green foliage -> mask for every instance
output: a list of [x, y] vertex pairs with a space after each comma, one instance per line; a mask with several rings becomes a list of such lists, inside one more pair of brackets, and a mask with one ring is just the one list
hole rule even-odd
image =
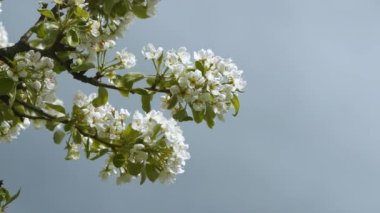
[[[118, 31], [129, 22], [128, 17], [133, 16], [144, 19], [154, 15], [154, 7], [158, 0], [98, 0], [86, 1], [86, 5], [73, 1], [54, 0], [60, 7], [53, 9], [48, 9], [47, 4], [38, 10], [41, 17], [38, 21], [25, 35], [30, 35], [27, 40], [31, 47], [27, 45], [21, 48], [29, 48], [54, 62], [54, 70], [53, 75], [66, 71], [77, 80], [96, 86], [98, 90], [97, 97], [88, 101], [84, 105], [91, 104], [96, 108], [94, 115], [102, 111], [102, 106], [108, 107], [108, 89], [118, 90], [122, 95], [127, 97], [131, 94], [141, 95], [141, 107], [147, 113], [151, 112], [153, 97], [158, 93], [164, 94], [166, 108], [172, 112], [172, 117], [179, 122], [192, 121], [196, 123], [205, 122], [209, 128], [214, 128], [216, 117], [221, 118], [214, 108], [214, 93], [197, 102], [189, 101], [184, 94], [189, 91], [179, 87], [179, 80], [173, 77], [166, 62], [165, 54], [158, 55], [152, 60], [156, 70], [156, 75], [147, 75], [137, 72], [125, 72], [120, 64], [127, 64], [127, 57], [118, 55], [114, 60], [107, 62], [106, 54], [112, 43], [106, 48], [106, 42], [120, 35]], [[129, 124], [125, 123], [126, 116], [119, 120], [122, 125], [113, 126], [104, 131], [96, 128], [95, 120], [103, 116], [86, 117], [93, 109], [85, 111], [87, 106], [73, 105], [71, 114], [66, 111], [65, 107], [50, 100], [39, 100], [39, 92], [44, 85], [25, 85], [25, 76], [9, 78], [6, 71], [0, 69], [0, 122], [6, 121], [15, 125], [20, 125], [27, 118], [34, 120], [37, 124], [43, 122], [46, 128], [53, 132], [53, 139], [55, 144], [66, 143], [67, 156], [65, 160], [77, 160], [82, 149], [87, 159], [94, 160], [105, 157], [107, 162], [103, 172], [118, 171], [120, 175], [133, 176], [140, 179], [140, 185], [147, 180], [154, 182], [158, 179], [172, 158], [175, 148], [169, 145], [170, 139], [162, 129], [168, 128], [166, 123], [153, 126], [148, 137], [142, 130], [137, 131]], [[211, 80], [203, 79], [211, 68], [205, 60], [200, 60], [185, 69], [184, 74], [198, 70], [202, 72], [201, 78], [206, 82]], [[19, 195], [20, 191], [11, 196], [7, 190], [0, 186], [0, 212]], [[225, 104], [229, 107], [234, 106], [234, 117], [239, 113], [240, 105], [237, 94]], [[209, 85], [200, 83], [189, 90], [202, 90], [198, 93], [191, 93], [194, 97], [202, 95]], [[18, 62], [12, 56], [8, 65], [12, 71]], [[27, 67], [28, 77], [36, 72], [35, 68]], [[119, 128], [117, 135], [110, 136], [115, 127]], [[111, 120], [115, 121], [117, 111], [112, 111]], [[92, 55], [97, 55], [97, 64], [92, 62]], [[174, 87], [178, 87], [180, 91], [172, 92]], [[145, 86], [139, 87], [146, 78]], [[195, 103], [202, 105], [194, 108]], [[53, 65], [49, 65], [50, 72]], [[5, 64], [0, 60], [0, 65]], [[63, 125], [63, 129], [59, 125]]]
[[232, 103], [235, 110], [234, 116], [237, 116], [239, 112], [240, 107], [240, 103], [239, 99], [237, 95], [234, 95], [233, 100], [232, 98]]
[[145, 112], [150, 112], [151, 110], [151, 103], [153, 96], [153, 94], [146, 94], [148, 95], [143, 95], [141, 96], [142, 108]]
[[155, 182], [159, 176], [159, 171], [155, 166], [151, 164], [147, 164], [145, 167], [145, 171], [148, 178], [151, 182]]
[[115, 167], [118, 168], [122, 167], [125, 164], [126, 160], [126, 159], [123, 154], [117, 154], [113, 157], [113, 161], [112, 161]]
[[21, 189], [20, 189], [13, 195], [11, 195], [7, 189], [2, 186], [0, 186], [0, 212], [4, 212], [7, 207], [16, 199], [17, 199], [21, 192]]
[[98, 107], [104, 105], [108, 102], [108, 93], [107, 89], [106, 89], [103, 87], [99, 87], [98, 90], [98, 97], [93, 100], [92, 103], [94, 107]]
[[51, 19], [55, 20], [55, 17], [52, 11], [48, 9], [39, 9], [38, 12], [45, 17], [49, 19]]
[[13, 91], [15, 87], [15, 83], [12, 79], [8, 78], [0, 78], [0, 95], [7, 95]]
[[193, 109], [195, 108], [191, 107], [193, 115], [193, 118], [196, 123], [201, 123], [203, 121], [204, 117], [204, 112], [202, 111], [197, 111]]

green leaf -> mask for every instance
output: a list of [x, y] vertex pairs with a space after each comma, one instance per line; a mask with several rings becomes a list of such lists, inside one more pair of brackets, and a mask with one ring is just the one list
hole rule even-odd
[[110, 15], [114, 4], [115, 4], [114, 0], [106, 0], [105, 2], [104, 0], [103, 7], [103, 11], [106, 13], [104, 14]]
[[80, 131], [73, 131], [73, 136], [72, 136], [74, 143], [79, 144], [81, 144], [82, 140], [82, 137], [80, 133], [78, 132]]
[[142, 170], [141, 175], [140, 181], [140, 185], [142, 185], [146, 180], [147, 175], [146, 174], [145, 170]]
[[56, 40], [58, 33], [59, 27], [56, 23], [52, 22], [43, 22], [32, 28], [32, 32], [36, 33], [38, 39], [30, 41], [31, 46], [32, 46], [39, 49], [43, 49], [51, 47], [56, 41]]
[[88, 19], [89, 17], [89, 13], [85, 10], [77, 6], [76, 6], [74, 10], [74, 14], [78, 17], [82, 18], [83, 19]]
[[63, 106], [49, 103], [45, 103], [47, 107], [61, 113], [65, 114], [66, 112], [64, 107]]
[[94, 107], [98, 107], [104, 105], [108, 102], [108, 93], [107, 89], [106, 89], [103, 87], [99, 87], [98, 90], [98, 97], [93, 100], [92, 103]]
[[149, 76], [151, 77], [147, 77], [146, 80], [147, 84], [150, 86], [154, 85], [156, 82], [156, 77]]
[[15, 86], [15, 82], [12, 79], [8, 78], [0, 78], [0, 95], [7, 95], [12, 92]]
[[73, 123], [68, 123], [64, 125], [64, 129], [66, 132], [70, 131], [73, 126]]
[[159, 172], [154, 165], [150, 164], [147, 164], [145, 168], [146, 172], [146, 174], [148, 178], [151, 182], [155, 182], [159, 176]]
[[240, 102], [237, 95], [234, 95], [234, 96], [231, 101], [233, 105], [235, 112], [233, 115], [233, 116], [237, 116], [239, 112], [240, 106]]
[[161, 54], [161, 55], [157, 60], [157, 67], [160, 67], [162, 63], [164, 55], [165, 54]]
[[141, 95], [149, 95], [149, 92], [147, 90], [140, 88], [134, 88], [136, 89], [132, 89], [131, 92]]
[[129, 92], [131, 91], [128, 90], [120, 89], [119, 91], [122, 96], [127, 97], [129, 96]]
[[48, 9], [39, 9], [38, 11], [39, 13], [47, 18], [55, 20], [55, 17], [52, 11]]
[[49, 120], [51, 121], [46, 121], [45, 127], [49, 130], [52, 131], [56, 130], [55, 129], [59, 124], [59, 122], [53, 121]]
[[153, 97], [152, 95], [143, 95], [141, 96], [142, 106], [143, 110], [148, 113], [149, 112], [151, 111], [151, 101]]
[[178, 100], [177, 95], [175, 95], [171, 97], [169, 102], [168, 109], [171, 109], [177, 104]]
[[143, 74], [136, 72], [130, 72], [128, 73], [123, 76], [123, 80], [126, 82], [130, 83], [134, 83], [143, 79], [144, 79], [145, 76]]
[[91, 152], [90, 151], [90, 138], [87, 138], [87, 139], [84, 145], [85, 145], [85, 150], [86, 158], [89, 159], [90, 157]]
[[135, 142], [138, 137], [139, 137], [141, 133], [140, 132], [133, 129], [130, 123], [127, 128], [123, 131], [121, 135], [121, 139], [122, 139], [124, 143], [131, 144]]
[[72, 29], [71, 29], [66, 36], [66, 40], [67, 44], [68, 44], [73, 47], [75, 47], [79, 45], [80, 41], [79, 36], [76, 30]]
[[86, 62], [77, 66], [73, 66], [72, 69], [74, 72], [78, 72], [85, 71], [95, 68], [95, 65], [93, 63], [89, 62]]
[[188, 121], [193, 120], [188, 114], [186, 110], [187, 109], [181, 109], [177, 111], [173, 114], [173, 118], [178, 121], [182, 122], [183, 121]]
[[44, 38], [46, 35], [46, 31], [47, 31], [44, 24], [42, 23], [38, 25], [37, 25], [32, 28], [32, 32], [36, 33], [37, 37], [40, 38]]
[[195, 67], [199, 70], [203, 72], [202, 73], [205, 71], [204, 66], [200, 61], [196, 61], [195, 63]]
[[98, 154], [91, 158], [89, 159], [91, 160], [95, 160], [103, 156], [107, 153], [108, 153], [108, 149], [101, 149]]
[[193, 118], [196, 123], [201, 123], [203, 121], [204, 117], [204, 112], [202, 111], [197, 111], [193, 109], [195, 108], [191, 107], [193, 115]]
[[115, 4], [113, 8], [112, 13], [111, 15], [115, 15], [114, 14], [120, 17], [125, 15], [128, 10], [128, 5], [127, 1], [123, 0], [125, 1], [120, 1], [119, 3]]
[[55, 131], [53, 138], [54, 138], [54, 143], [56, 144], [60, 144], [64, 138], [65, 136], [65, 132], [61, 131], [62, 130], [59, 130]]
[[126, 160], [127, 159], [123, 156], [125, 155], [119, 154], [118, 154], [114, 156], [113, 159], [113, 163], [116, 168], [120, 168], [121, 167], [125, 164]]
[[7, 198], [7, 202], [3, 205], [3, 210], [5, 208], [16, 199], [17, 199], [21, 192], [21, 189], [19, 189], [16, 194], [12, 196], [8, 199]]
[[142, 5], [134, 5], [132, 9], [134, 14], [139, 18], [144, 19], [151, 17], [148, 14], [148, 7], [146, 7]]
[[141, 173], [141, 172], [143, 165], [142, 163], [136, 163], [129, 161], [128, 161], [127, 165], [127, 169], [129, 173], [130, 174], [134, 176], [136, 176]]
[[213, 128], [213, 127], [215, 124], [214, 117], [215, 119], [216, 115], [213, 109], [208, 105], [207, 104], [206, 110], [205, 119], [209, 128]]

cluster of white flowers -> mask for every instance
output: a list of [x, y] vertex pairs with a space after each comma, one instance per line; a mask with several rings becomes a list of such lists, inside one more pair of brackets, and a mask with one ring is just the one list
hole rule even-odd
[[142, 53], [146, 59], [151, 60], [156, 60], [161, 56], [163, 52], [163, 48], [161, 47], [155, 48], [153, 44], [149, 43], [147, 45], [143, 47], [142, 52]]
[[[176, 180], [176, 175], [180, 174], [184, 172], [185, 161], [190, 159], [190, 155], [187, 150], [188, 149], [188, 145], [184, 143], [185, 140], [182, 134], [182, 131], [175, 120], [171, 118], [169, 120], [164, 117], [162, 112], [153, 110], [148, 113], [144, 115], [138, 112], [134, 113], [132, 123], [132, 128], [142, 134], [143, 141], [146, 146], [155, 146], [161, 138], [157, 136], [162, 134], [166, 144], [172, 151], [171, 155], [166, 157], [168, 159], [164, 159], [166, 162], [159, 174], [159, 180], [163, 183], [172, 183]], [[135, 160], [146, 160], [149, 153], [144, 154], [143, 150], [145, 147], [141, 144], [136, 144], [133, 150], [136, 154], [130, 156], [135, 156]]]
[[[164, 54], [164, 65], [168, 71], [165, 74], [165, 78], [173, 80], [172, 82], [177, 82], [169, 87], [172, 96], [165, 95], [161, 98], [163, 102], [162, 106], [166, 109], [169, 105], [170, 97], [177, 96], [180, 103], [184, 102], [191, 105], [194, 110], [199, 111], [205, 110], [207, 106], [211, 107], [216, 115], [223, 120], [223, 115], [231, 108], [233, 96], [237, 96], [238, 92], [242, 92], [246, 85], [246, 81], [243, 80], [242, 75], [243, 71], [238, 69], [231, 59], [226, 59], [215, 55], [212, 50], [201, 50], [194, 53], [194, 61], [192, 61], [190, 53], [183, 46], [177, 50], [171, 49]], [[153, 45], [149, 44], [143, 48], [143, 55], [149, 59], [155, 59], [159, 57], [150, 57], [153, 55], [160, 55], [162, 51], [162, 47], [156, 49]]]
[[115, 108], [108, 103], [102, 106], [96, 107], [92, 106], [92, 101], [96, 98], [96, 94], [94, 92], [88, 96], [80, 91], [78, 91], [75, 96], [74, 100], [74, 104], [81, 109], [79, 117], [81, 118], [80, 122], [84, 122], [86, 126], [96, 129], [97, 135], [101, 138], [109, 139], [111, 141], [120, 139], [121, 132], [126, 128], [125, 120], [130, 116], [129, 112], [125, 109], [116, 110]]
[[[1, 21], [0, 23], [0, 48], [2, 48], [8, 46], [8, 35], [6, 30]], [[2, 11], [1, 6], [2, 6], [0, 1], [0, 14]]]
[[[155, 162], [160, 164], [158, 178], [161, 183], [172, 183], [176, 180], [176, 176], [184, 172], [185, 161], [191, 158], [188, 150], [188, 145], [184, 143], [185, 140], [183, 136], [182, 131], [174, 119], [166, 119], [162, 112], [153, 110], [144, 115], [139, 112], [135, 112], [132, 118], [132, 129], [138, 132], [140, 140], [137, 141], [129, 151], [128, 156], [129, 156], [128, 161], [132, 163], [136, 163], [145, 165], [153, 163], [148, 159], [154, 159]], [[119, 184], [131, 181], [134, 177], [123, 167], [117, 168], [111, 164], [111, 157], [107, 161], [107, 167], [100, 172], [100, 178], [105, 179], [112, 175], [118, 175], [117, 182]]]
[[22, 86], [27, 89], [18, 91], [18, 95], [23, 98], [27, 101], [32, 101], [35, 105], [39, 107], [44, 107], [45, 102], [54, 103], [61, 103], [61, 101], [57, 100], [54, 93], [56, 86], [56, 74], [53, 70], [54, 66], [54, 61], [47, 57], [41, 57], [41, 53], [32, 50], [27, 52], [17, 54], [14, 59], [15, 61], [15, 66], [11, 68], [8, 67], [7, 72], [8, 76], [16, 82], [22, 83]]
[[29, 127], [30, 123], [29, 119], [25, 118], [24, 118], [23, 122], [17, 122], [10, 120], [5, 120], [0, 123], [0, 141], [9, 142], [17, 138], [21, 131]]
[[119, 67], [122, 69], [129, 69], [135, 66], [136, 64], [136, 58], [134, 54], [127, 52], [124, 48], [123, 50], [116, 52], [116, 58], [119, 62], [121, 66]]

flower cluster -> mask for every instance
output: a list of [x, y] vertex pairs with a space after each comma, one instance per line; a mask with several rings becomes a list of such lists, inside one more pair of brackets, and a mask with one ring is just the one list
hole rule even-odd
[[56, 98], [54, 93], [56, 86], [56, 74], [53, 70], [54, 66], [53, 60], [47, 57], [41, 57], [41, 53], [32, 50], [27, 52], [17, 54], [14, 59], [15, 64], [13, 68], [8, 67], [6, 72], [7, 72], [8, 77], [12, 79], [19, 84], [22, 89], [17, 90], [17, 96], [25, 101], [33, 103], [35, 106], [43, 108], [45, 107], [45, 103], [61, 103], [61, 101]]
[[116, 52], [116, 58], [121, 66], [117, 68], [124, 69], [129, 69], [135, 66], [136, 64], [136, 59], [134, 54], [127, 52], [124, 48], [123, 50]]
[[[101, 171], [100, 176], [105, 178], [112, 174], [117, 174], [117, 183], [123, 183], [131, 180], [135, 177], [145, 175], [152, 181], [158, 179], [163, 183], [173, 183], [177, 175], [184, 172], [185, 161], [189, 159], [190, 155], [187, 151], [188, 147], [182, 134], [182, 131], [174, 119], [166, 119], [162, 112], [152, 110], [144, 115], [139, 112], [135, 112], [129, 125], [125, 122], [130, 115], [126, 109], [117, 110], [108, 103], [95, 107], [93, 103], [96, 97], [95, 93], [88, 96], [81, 92], [77, 92], [74, 101], [74, 113], [73, 117], [76, 121], [78, 127], [87, 132], [96, 132], [96, 136], [101, 139], [108, 141], [108, 143], [116, 147], [109, 156], [106, 167]], [[79, 158], [79, 147], [74, 143], [69, 143], [67, 147], [72, 160]], [[93, 140], [84, 135], [85, 141]], [[103, 144], [102, 150], [108, 146]]]
[[96, 97], [97, 94], [93, 93], [87, 96], [83, 93], [79, 91], [75, 96], [74, 101], [74, 105], [78, 107], [79, 110], [75, 113], [76, 119], [80, 124], [80, 125], [87, 126], [96, 130], [97, 135], [101, 138], [107, 139], [111, 141], [119, 140], [122, 132], [126, 127], [125, 120], [130, 116], [129, 112], [125, 109], [116, 110], [115, 108], [108, 103], [104, 105], [95, 108], [92, 102]]
[[135, 112], [132, 119], [132, 123], [129, 128], [129, 133], [137, 135], [136, 141], [130, 144], [130, 150], [120, 156], [126, 157], [126, 163], [118, 166], [118, 161], [120, 155], [111, 156], [107, 161], [107, 167], [101, 171], [100, 176], [104, 179], [113, 174], [118, 175], [117, 182], [119, 184], [129, 182], [136, 177], [141, 176], [142, 181], [146, 176], [152, 181], [158, 180], [162, 183], [172, 183], [176, 180], [176, 176], [184, 172], [185, 161], [191, 158], [187, 150], [189, 146], [184, 143], [184, 138], [180, 129], [175, 120], [171, 119], [166, 119], [160, 111], [152, 111], [144, 115], [138, 112]]
[[[141, 133], [141, 137], [143, 138], [143, 143], [146, 146], [151, 147], [160, 146], [160, 140], [165, 140], [165, 146], [170, 148], [171, 152], [168, 156], [164, 156], [164, 159], [157, 159], [166, 163], [160, 167], [161, 168], [159, 176], [159, 180], [163, 183], [173, 183], [177, 174], [180, 174], [184, 172], [183, 168], [186, 160], [190, 159], [190, 155], [187, 151], [188, 145], [184, 143], [184, 138], [181, 130], [174, 119], [167, 120], [160, 111], [151, 111], [145, 115], [145, 116], [138, 112], [135, 113], [133, 117], [132, 126], [133, 129]], [[136, 157], [141, 156], [141, 150], [145, 150], [143, 146], [138, 147], [140, 148], [133, 147], [137, 150], [138, 155]], [[161, 153], [158, 153], [157, 157], [161, 158]], [[143, 160], [140, 158], [136, 158], [136, 160]]]
[[17, 138], [21, 131], [29, 127], [30, 123], [29, 119], [25, 118], [23, 121], [5, 120], [4, 119], [1, 123], [0, 121], [0, 141], [9, 142]]
[[[205, 112], [208, 106], [217, 117], [223, 120], [223, 115], [231, 108], [233, 100], [237, 97], [238, 92], [242, 92], [246, 85], [246, 83], [242, 78], [243, 71], [238, 69], [231, 59], [226, 59], [216, 55], [210, 50], [202, 50], [193, 53], [194, 61], [192, 61], [190, 53], [183, 46], [177, 50], [172, 49], [167, 51], [166, 53], [162, 53], [162, 47], [156, 48], [151, 44], [148, 44], [143, 50], [143, 55], [148, 59], [153, 59], [156, 64], [160, 64], [159, 58], [163, 56], [163, 68], [160, 70], [166, 70], [162, 73], [165, 89], [170, 89], [170, 95], [164, 95], [161, 99], [163, 103], [162, 106], [167, 109], [173, 107], [173, 114], [182, 107], [188, 105], [196, 112]], [[177, 108], [172, 104], [174, 96], [178, 103]]]

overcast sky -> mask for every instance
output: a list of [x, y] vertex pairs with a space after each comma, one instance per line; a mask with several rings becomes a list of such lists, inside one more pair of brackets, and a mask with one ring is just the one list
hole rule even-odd
[[[137, 182], [117, 187], [112, 179], [103, 183], [97, 176], [103, 161], [64, 161], [65, 154], [64, 145], [53, 145], [51, 132], [30, 128], [11, 144], [0, 144], [0, 179], [4, 179], [6, 185], [14, 191], [21, 185], [23, 194], [10, 208], [8, 212], [17, 213], [44, 212], [64, 213], [71, 212], [89, 212], [93, 213], [116, 212], [198, 213], [202, 212], [237, 213], [335, 213], [380, 212], [380, 38], [380, 1], [374, 0], [234, 0], [163, 0], [158, 7], [157, 15], [149, 20], [139, 20], [134, 23], [124, 38], [118, 42], [117, 49], [127, 48], [138, 56], [138, 69], [147, 70], [152, 68], [139, 54], [142, 46], [149, 42], [160, 45], [167, 49], [185, 46], [190, 50], [209, 48], [222, 57], [231, 57], [244, 72], [244, 78], [249, 82], [246, 91], [241, 97], [241, 111], [238, 117], [227, 116], [224, 123], [218, 122], [212, 131], [203, 124], [197, 125], [190, 123], [182, 125], [192, 158], [174, 185], [148, 184], [139, 187]], [[36, 10], [38, 0], [5, 0], [0, 18], [9, 32], [10, 40], [16, 42], [20, 36], [38, 17]], [[69, 107], [75, 90], [81, 89], [89, 93], [97, 89], [85, 86], [64, 75], [59, 79], [58, 94]], [[116, 94], [112, 100], [115, 105], [134, 110], [138, 106], [135, 99], [119, 98]]]

